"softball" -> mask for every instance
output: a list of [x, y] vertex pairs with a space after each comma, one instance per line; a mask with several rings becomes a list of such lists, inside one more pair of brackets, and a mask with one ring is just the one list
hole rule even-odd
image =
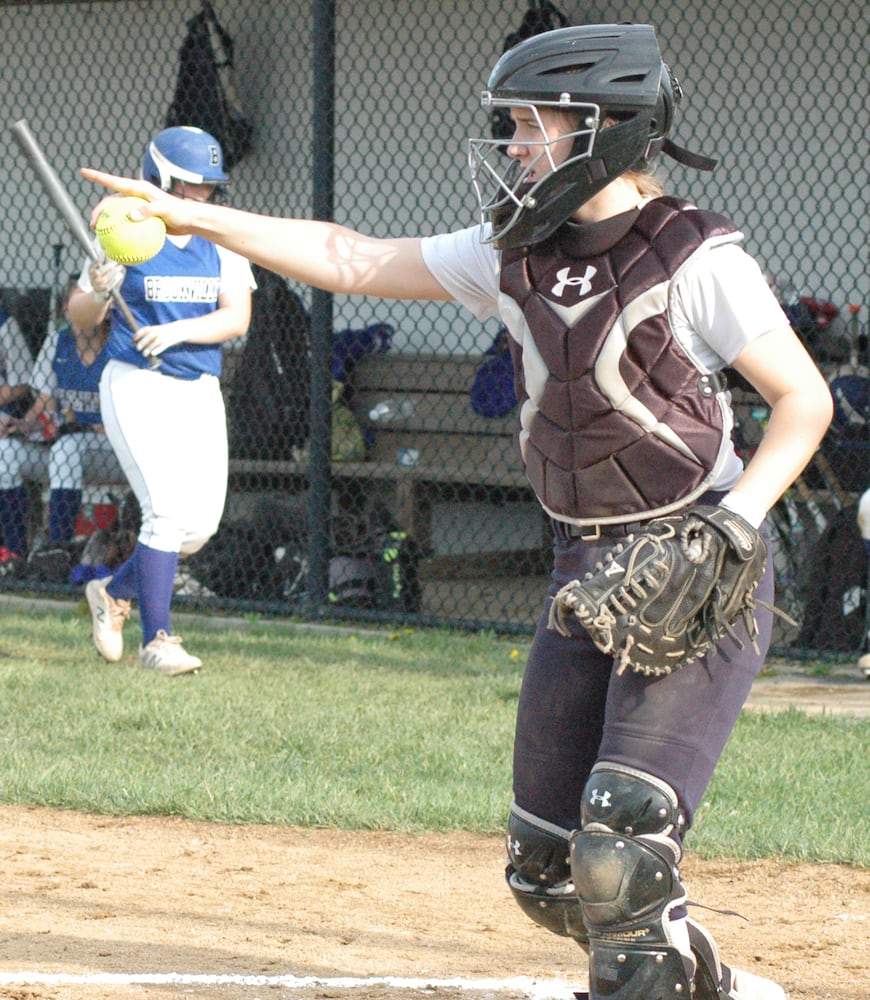
[[125, 265], [142, 263], [151, 259], [160, 251], [164, 243], [166, 232], [164, 222], [159, 218], [153, 217], [135, 221], [129, 218], [130, 210], [147, 203], [143, 200], [135, 197], [121, 197], [111, 199], [99, 215], [95, 228], [97, 239], [108, 258]]

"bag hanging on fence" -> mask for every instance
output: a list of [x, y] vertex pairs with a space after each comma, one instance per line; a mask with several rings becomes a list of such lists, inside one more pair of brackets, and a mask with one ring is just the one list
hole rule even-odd
[[834, 418], [822, 444], [822, 450], [843, 490], [863, 492], [870, 480], [870, 372], [862, 366], [840, 366], [829, 383], [834, 405]]
[[180, 51], [180, 67], [173, 100], [166, 118], [166, 127], [189, 125], [200, 127], [218, 139], [222, 148], [225, 169], [229, 170], [252, 149], [253, 127], [243, 114], [233, 83], [233, 43], [229, 34], [219, 23], [209, 0], [202, 0], [202, 11], [188, 21], [188, 32]]
[[383, 353], [390, 349], [394, 328], [389, 324], [378, 322], [363, 328], [345, 329], [334, 333], [332, 354], [333, 396], [331, 457], [334, 462], [364, 460], [372, 443], [370, 432], [362, 425], [349, 406], [353, 395], [352, 377], [357, 363], [364, 357], [373, 353]]
[[306, 516], [306, 502], [304, 496], [286, 498], [266, 494], [258, 499], [249, 516], [223, 520], [216, 533], [201, 550], [186, 559], [187, 566], [197, 582], [219, 597], [242, 600], [280, 601], [297, 599], [304, 590], [308, 539]]
[[[308, 533], [305, 496], [286, 498], [266, 495], [258, 500], [250, 516], [223, 522], [214, 537], [197, 553], [187, 558], [187, 565], [197, 582], [218, 596], [240, 600], [297, 601], [304, 596], [306, 586]], [[419, 574], [419, 549], [414, 540], [401, 530], [385, 505], [378, 501], [367, 501], [360, 511], [335, 518], [333, 526], [333, 554], [329, 563], [329, 602], [339, 606], [418, 613], [422, 602]]]
[[229, 392], [228, 413], [230, 453], [233, 458], [288, 460], [294, 458], [294, 451], [305, 447], [309, 433], [310, 318], [304, 304], [284, 278], [264, 268], [253, 265], [257, 288], [252, 297], [252, 320], [242, 355]]

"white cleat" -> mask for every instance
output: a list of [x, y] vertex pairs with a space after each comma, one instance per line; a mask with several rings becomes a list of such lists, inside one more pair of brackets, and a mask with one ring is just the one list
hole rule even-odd
[[94, 644], [102, 657], [109, 662], [118, 662], [123, 654], [123, 628], [131, 610], [131, 601], [111, 598], [106, 589], [111, 577], [91, 580], [85, 587], [85, 594], [92, 616], [92, 636]]
[[155, 637], [144, 647], [140, 646], [139, 652], [140, 664], [142, 668], [156, 671], [168, 676], [176, 676], [188, 673], [197, 672], [202, 665], [202, 661], [198, 658], [189, 654], [183, 649], [181, 637], [168, 635], [164, 630], [160, 630]]
[[788, 1000], [788, 994], [776, 983], [770, 980], [742, 970], [729, 967], [720, 961], [716, 944], [708, 931], [688, 917], [686, 921], [696, 966], [694, 986], [692, 993], [693, 1000], [777, 1000]]
[[730, 974], [730, 986], [727, 991], [727, 996], [733, 1000], [788, 1000], [788, 994], [775, 982], [739, 969], [726, 969]]

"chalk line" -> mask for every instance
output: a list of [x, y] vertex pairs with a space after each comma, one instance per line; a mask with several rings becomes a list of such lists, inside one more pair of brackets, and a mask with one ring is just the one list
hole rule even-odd
[[523, 993], [528, 1000], [574, 1000], [575, 990], [561, 981], [543, 981], [527, 977], [516, 977], [508, 979], [449, 979], [382, 977], [355, 978], [351, 977], [320, 978], [316, 977], [165, 973], [147, 974], [99, 973], [75, 975], [20, 971], [16, 972], [0, 972], [0, 985], [175, 985], [206, 986], [280, 987], [291, 990], [298, 990], [312, 987], [350, 990], [374, 986], [389, 986], [399, 990], [418, 991], [450, 988], [470, 992], [503, 992], [510, 991]]

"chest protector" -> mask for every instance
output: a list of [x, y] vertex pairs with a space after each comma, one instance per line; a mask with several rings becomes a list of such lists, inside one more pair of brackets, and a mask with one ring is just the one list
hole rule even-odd
[[660, 515], [686, 505], [710, 488], [730, 451], [731, 413], [721, 376], [707, 369], [674, 337], [669, 318], [669, 297], [673, 280], [695, 255], [721, 243], [742, 238], [729, 221], [672, 198], [657, 198], [638, 211], [592, 227], [564, 226], [542, 244], [503, 251], [499, 308], [509, 330], [520, 405], [519, 445], [529, 480], [545, 510], [556, 519], [579, 525], [626, 522]]

